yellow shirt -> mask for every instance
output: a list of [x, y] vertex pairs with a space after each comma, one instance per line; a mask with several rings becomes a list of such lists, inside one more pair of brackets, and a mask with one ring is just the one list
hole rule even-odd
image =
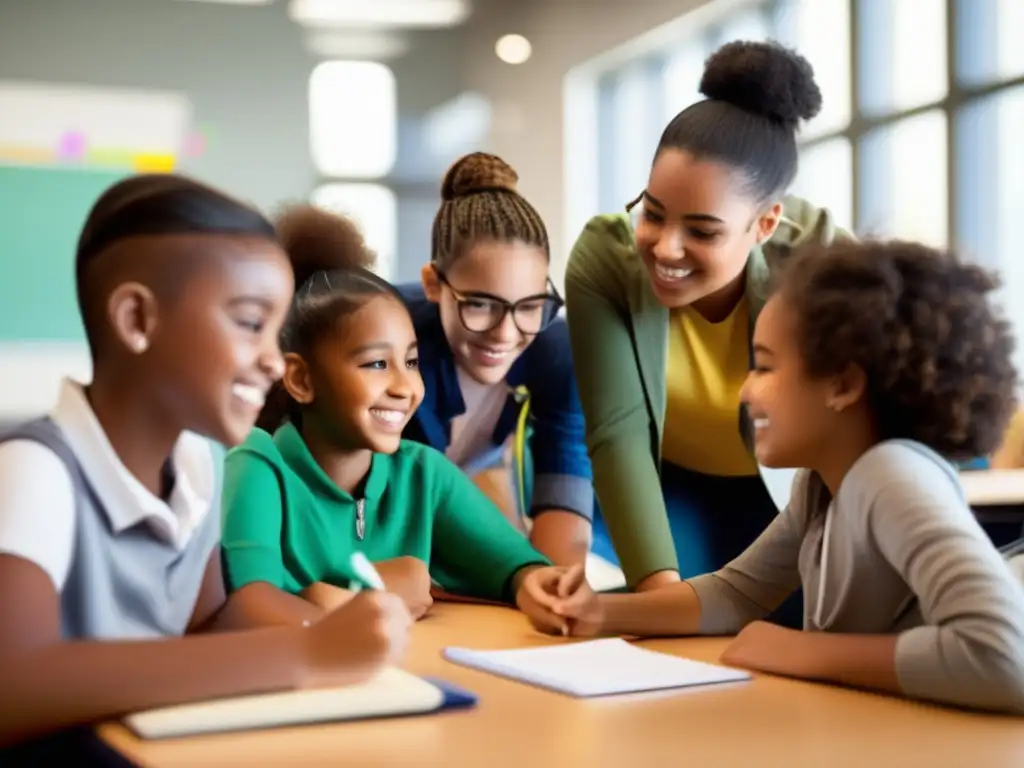
[[748, 476], [758, 474], [757, 465], [743, 441], [739, 429], [739, 393], [749, 371], [749, 308], [745, 297], [725, 320], [713, 324], [689, 306], [670, 313], [667, 358], [667, 400], [662, 450], [664, 460], [681, 467], [704, 474], [723, 476]]

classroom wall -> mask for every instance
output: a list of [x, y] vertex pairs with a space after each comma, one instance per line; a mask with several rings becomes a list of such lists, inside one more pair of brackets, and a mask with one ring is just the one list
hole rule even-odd
[[[563, 108], [563, 80], [572, 68], [651, 29], [706, 4], [707, 0], [646, 0], [630, 3], [618, 0], [484, 0], [471, 19], [467, 30], [463, 69], [467, 88], [483, 92], [492, 102], [493, 120], [488, 142], [491, 150], [506, 158], [521, 174], [520, 188], [546, 219], [553, 248], [553, 273], [560, 284], [568, 251], [578, 232], [565, 232]], [[533, 57], [520, 67], [506, 65], [495, 56], [494, 45], [501, 34], [520, 33], [532, 41]]]
[[[303, 47], [302, 30], [288, 19], [284, 1], [263, 7], [161, 0], [0, 0], [0, 81], [22, 81], [155, 90], [184, 96], [192, 107], [192, 123], [204, 140], [204, 151], [181, 159], [179, 168], [269, 210], [283, 200], [305, 198], [318, 182], [308, 146], [308, 80], [318, 60]], [[73, 255], [70, 238], [58, 238], [60, 247], [38, 255], [42, 243], [19, 232], [13, 239], [0, 237], [0, 287], [0, 297], [17, 301], [4, 301], [11, 321], [0, 323], [0, 420], [19, 419], [48, 407], [61, 374], [89, 377], [88, 359], [75, 322], [73, 310], [50, 318], [44, 333], [9, 329], [28, 328], [31, 313], [20, 310], [73, 302], [71, 267]], [[434, 107], [456, 96], [461, 90], [461, 30], [413, 33], [408, 55], [391, 63], [397, 79], [400, 138], [398, 158], [390, 183], [399, 197], [398, 279], [415, 278], [426, 256], [430, 222], [436, 203], [441, 163], [423, 164], [419, 151], [419, 123]], [[47, 259], [47, 272], [35, 269], [29, 279], [23, 279], [36, 256]], [[0, 194], [19, 195], [9, 188], [15, 175], [0, 175]]]
[[[0, 79], [157, 89], [184, 95], [193, 108], [193, 123], [205, 139], [205, 151], [182, 160], [180, 168], [271, 210], [280, 200], [306, 197], [318, 182], [308, 151], [308, 78], [317, 60], [304, 49], [301, 30], [288, 19], [283, 1], [265, 7], [163, 0], [0, 0]], [[476, 146], [502, 154], [521, 172], [521, 189], [546, 217], [552, 237], [554, 278], [560, 283], [567, 251], [577, 232], [565, 231], [563, 80], [572, 67], [702, 4], [704, 0], [647, 0], [631, 5], [614, 0], [478, 0], [471, 21], [463, 29], [414, 33], [410, 53], [392, 62], [399, 90], [399, 152], [395, 170], [387, 180], [399, 197], [397, 279], [415, 279], [428, 254], [429, 229], [438, 201], [438, 181], [452, 158], [425, 151], [424, 119], [461, 94], [478, 93], [490, 101], [491, 121]], [[45, 343], [19, 343], [0, 340], [0, 419], [23, 417], [48, 405], [60, 374], [90, 375], [80, 339], [51, 339]], [[534, 58], [519, 68], [504, 64], [494, 56], [494, 41], [510, 31], [526, 35], [534, 45]], [[70, 248], [55, 266], [53, 291], [21, 292], [19, 299], [32, 305], [70, 295]], [[0, 254], [0, 282], [15, 283], [10, 254]]]
[[[318, 60], [304, 48], [301, 29], [287, 18], [286, 3], [249, 7], [215, 3], [175, 2], [171, 0], [0, 0], [0, 80], [21, 80], [156, 89], [184, 94], [193, 107], [193, 123], [208, 139], [202, 156], [184, 158], [180, 169], [270, 209], [282, 200], [305, 197], [318, 181], [308, 150], [308, 79]], [[409, 33], [410, 52], [390, 63], [398, 84], [400, 147], [392, 181], [399, 196], [423, 197], [427, 191], [435, 195], [437, 164], [423, 165], [418, 148], [419, 121], [434, 108], [460, 92], [462, 30]], [[416, 274], [422, 253], [422, 225], [408, 229], [400, 220], [399, 273]], [[353, 105], [353, 117], [358, 117], [358, 105]]]
[[183, 169], [266, 207], [285, 197], [306, 195], [315, 176], [307, 147], [306, 85], [313, 62], [303, 49], [299, 29], [288, 22], [282, 6], [242, 8], [226, 4], [175, 2], [164, 0], [0, 0], [0, 76], [4, 79], [77, 83], [159, 89], [183, 93], [192, 104], [195, 124], [209, 133], [206, 152], [200, 157], [184, 160]]

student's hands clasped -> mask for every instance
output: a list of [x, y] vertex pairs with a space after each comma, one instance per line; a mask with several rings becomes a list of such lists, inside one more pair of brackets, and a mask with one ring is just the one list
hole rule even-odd
[[516, 593], [516, 603], [537, 630], [550, 634], [579, 637], [590, 637], [601, 633], [604, 622], [604, 611], [599, 597], [586, 581], [585, 570], [581, 564], [570, 568], [558, 567], [529, 569], [522, 578]]
[[351, 684], [367, 678], [382, 667], [396, 664], [403, 658], [408, 644], [410, 629], [413, 621], [401, 597], [388, 592], [365, 591], [356, 595], [341, 607], [325, 616], [303, 632], [303, 652], [306, 674], [299, 687], [326, 687]]
[[401, 597], [414, 620], [422, 618], [433, 605], [431, 590], [432, 582], [427, 565], [416, 557], [403, 556], [375, 563], [375, 567], [386, 585], [388, 591]]

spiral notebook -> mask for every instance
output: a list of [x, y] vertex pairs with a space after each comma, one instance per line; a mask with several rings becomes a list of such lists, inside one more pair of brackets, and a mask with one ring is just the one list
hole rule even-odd
[[231, 731], [248, 730], [329, 722], [433, 713], [446, 709], [469, 707], [476, 703], [476, 697], [467, 691], [439, 680], [421, 678], [396, 668], [387, 668], [365, 683], [335, 688], [289, 691], [229, 698], [153, 709], [128, 715], [122, 722], [142, 739], [161, 739]]
[[591, 697], [710, 685], [749, 680], [751, 675], [744, 671], [678, 657], [645, 649], [619, 638], [565, 644], [539, 648], [496, 651], [480, 651], [452, 646], [444, 651], [445, 658], [455, 663], [576, 697]]

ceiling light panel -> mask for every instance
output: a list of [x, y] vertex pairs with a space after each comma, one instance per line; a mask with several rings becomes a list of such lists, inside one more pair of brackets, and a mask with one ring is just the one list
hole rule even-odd
[[293, 20], [305, 26], [318, 27], [404, 27], [437, 28], [457, 26], [468, 18], [470, 10], [468, 0], [290, 0], [289, 14]]

